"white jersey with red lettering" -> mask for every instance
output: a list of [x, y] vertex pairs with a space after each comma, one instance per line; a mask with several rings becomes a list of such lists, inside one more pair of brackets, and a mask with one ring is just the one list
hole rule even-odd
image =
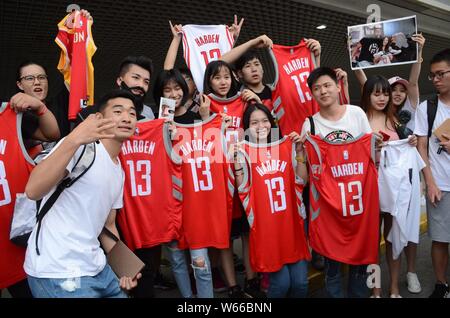
[[213, 247], [221, 249], [229, 247], [229, 239], [231, 227], [232, 205], [232, 199], [234, 191], [234, 175], [226, 159], [226, 143], [224, 133], [225, 127], [220, 116], [214, 114], [208, 120], [188, 125], [176, 123], [177, 132], [174, 143], [174, 151], [182, 160], [183, 198], [182, 227], [182, 236], [179, 243], [181, 249], [189, 248], [194, 249]]
[[234, 39], [228, 30], [227, 25], [193, 25], [191, 24], [182, 26], [184, 58], [188, 67], [191, 71], [195, 83], [199, 92], [203, 92], [203, 85], [204, 73], [207, 65], [212, 61], [218, 60], [221, 56], [231, 50], [234, 44]]
[[268, 144], [256, 144], [244, 141], [244, 152], [245, 160], [243, 181], [239, 188], [239, 193], [245, 209], [250, 227], [250, 261], [252, 268], [255, 272], [277, 272], [286, 264], [295, 263], [303, 259], [310, 259], [310, 254], [304, 230], [304, 219], [306, 215], [302, 200], [303, 180], [296, 176], [295, 145], [286, 137], [278, 141]]
[[178, 239], [180, 235], [182, 212], [182, 193], [181, 160], [173, 155], [168, 125], [163, 118], [138, 122], [136, 126], [136, 134], [122, 144], [122, 150], [119, 156], [125, 173], [124, 198], [124, 206], [122, 211], [118, 213], [117, 217], [124, 241], [130, 249], [148, 248]]
[[308, 136], [305, 145], [309, 167], [310, 191], [310, 215], [309, 234], [311, 247], [320, 254], [329, 258], [346, 264], [361, 265], [377, 263], [378, 259], [379, 239], [379, 202], [377, 176], [377, 171], [375, 161], [375, 135], [367, 134], [350, 141], [341, 143], [332, 143], [317, 136]]
[[8, 287], [22, 280], [27, 279], [23, 267], [26, 249], [14, 244], [10, 240], [10, 234], [12, 221], [16, 199], [16, 195], [23, 194], [31, 171], [34, 166], [34, 162], [28, 155], [23, 143], [21, 131], [22, 117], [21, 113], [17, 114], [8, 103], [0, 103], [0, 248], [1, 252], [0, 263], [0, 290]]

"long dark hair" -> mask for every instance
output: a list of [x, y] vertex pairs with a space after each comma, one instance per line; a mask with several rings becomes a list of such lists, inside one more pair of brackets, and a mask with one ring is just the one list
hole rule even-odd
[[232, 67], [226, 62], [221, 60], [216, 60], [218, 61], [213, 61], [208, 64], [205, 71], [204, 80], [203, 90], [205, 94], [210, 94], [212, 93], [218, 95], [213, 89], [210, 84], [211, 80], [215, 76], [220, 72], [222, 68], [228, 69], [230, 74], [231, 80], [231, 84], [230, 89], [227, 95], [227, 98], [235, 96], [237, 92], [238, 83], [233, 73]]
[[182, 100], [180, 104], [181, 106], [185, 104], [188, 98], [189, 93], [188, 92], [188, 87], [185, 81], [180, 72], [176, 68], [171, 70], [164, 70], [159, 73], [156, 79], [153, 90], [153, 96], [157, 106], [159, 106], [161, 97], [163, 96], [164, 87], [170, 82], [174, 82], [179, 85], [183, 92], [183, 96]]
[[398, 122], [398, 119], [396, 115], [395, 108], [392, 101], [392, 90], [390, 85], [388, 81], [385, 77], [379, 75], [375, 75], [368, 78], [364, 85], [362, 93], [360, 105], [367, 115], [368, 119], [372, 116], [373, 110], [371, 103], [371, 94], [375, 92], [376, 93], [389, 94], [389, 99], [387, 104], [382, 111], [386, 116], [386, 120], [385, 122], [387, 128], [388, 120], [394, 130]]
[[[281, 137], [281, 130], [277, 125], [273, 116], [270, 111], [265, 105], [258, 103], [251, 103], [249, 104], [248, 104], [244, 112], [243, 117], [243, 125], [245, 133], [245, 138], [248, 142], [250, 139], [249, 127], [250, 125], [250, 118], [252, 113], [257, 110], [260, 110], [265, 113], [271, 125], [271, 132], [268, 134], [267, 139], [269, 143], [280, 139]], [[271, 140], [272, 138], [272, 133], [273, 129], [274, 129], [278, 130], [278, 134], [274, 134], [274, 138], [279, 137], [275, 140]]]

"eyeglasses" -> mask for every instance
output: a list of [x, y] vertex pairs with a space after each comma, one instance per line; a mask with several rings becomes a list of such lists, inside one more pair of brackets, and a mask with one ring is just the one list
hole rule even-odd
[[441, 80], [444, 76], [445, 74], [450, 72], [450, 70], [448, 70], [446, 71], [434, 73], [430, 73], [428, 74], [428, 78], [431, 82], [432, 81], [436, 78], [436, 79]]
[[41, 75], [29, 75], [21, 77], [20, 80], [24, 80], [29, 83], [33, 83], [37, 78], [39, 82], [43, 82], [47, 81], [48, 76], [44, 74], [39, 74]]

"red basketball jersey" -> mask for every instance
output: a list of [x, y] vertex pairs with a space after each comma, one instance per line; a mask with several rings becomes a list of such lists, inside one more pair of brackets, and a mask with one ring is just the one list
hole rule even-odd
[[23, 193], [31, 171], [34, 165], [33, 161], [28, 155], [22, 142], [21, 129], [22, 114], [16, 114], [10, 107], [8, 103], [2, 103], [0, 107], [0, 249], [1, 253], [0, 262], [0, 289], [5, 288], [27, 278], [23, 268], [26, 249], [11, 243], [9, 236], [16, 198], [16, 194]]
[[69, 99], [69, 105], [68, 120], [74, 120], [82, 107], [94, 104], [94, 74], [93, 65], [91, 59], [97, 49], [93, 41], [91, 29], [92, 21], [87, 19], [78, 10], [74, 15], [74, 20], [70, 21], [71, 14], [67, 15], [58, 25], [59, 31], [55, 40], [61, 50], [60, 58], [58, 68], [63, 75], [65, 83], [70, 92]]
[[273, 56], [277, 77], [275, 81], [272, 100], [273, 102], [273, 109], [276, 116], [283, 135], [287, 135], [294, 131], [299, 133], [306, 117], [314, 115], [319, 110], [319, 106], [314, 99], [307, 84], [308, 75], [315, 69], [315, 61], [313, 53], [307, 47], [303, 39], [297, 46], [289, 46], [273, 45]]
[[[209, 94], [211, 101], [211, 111], [218, 114], [222, 113], [226, 114], [230, 116], [232, 121], [231, 125], [226, 131], [226, 136], [227, 144], [235, 143], [240, 140], [240, 136], [243, 136], [243, 114], [245, 110], [246, 103], [242, 101], [240, 94], [230, 98], [225, 99], [217, 97], [213, 94]], [[238, 193], [236, 189], [233, 199], [232, 218], [234, 219], [242, 217], [244, 212]]]
[[296, 262], [303, 259], [310, 259], [310, 255], [304, 229], [305, 210], [302, 201], [303, 181], [295, 175], [295, 151], [293, 143], [287, 137], [275, 143], [258, 145], [248, 142], [244, 142], [245, 155], [248, 166], [244, 164], [244, 180], [239, 189], [240, 196], [244, 206], [250, 226], [250, 261], [252, 268], [255, 272], [277, 272], [283, 265]]
[[337, 261], [348, 264], [357, 265], [377, 263], [378, 259], [379, 227], [379, 200], [377, 178], [377, 172], [375, 162], [375, 135], [367, 134], [362, 137], [348, 142], [337, 144], [332, 144], [325, 141], [316, 136], [309, 136], [305, 145], [309, 163], [310, 183], [310, 217], [309, 234], [311, 247], [320, 254]]
[[180, 234], [182, 206], [182, 194], [181, 161], [177, 162], [172, 153], [172, 145], [168, 128], [163, 118], [151, 121], [137, 122], [135, 135], [123, 143], [121, 152], [119, 156], [122, 166], [125, 170], [124, 207], [117, 215], [118, 223], [123, 234], [124, 241], [132, 250], [150, 247], [178, 239]]
[[228, 248], [230, 231], [232, 198], [234, 190], [234, 177], [229, 165], [226, 161], [225, 155], [227, 149], [221, 116], [213, 115], [207, 121], [189, 125], [184, 125], [176, 123], [177, 133], [174, 150], [182, 159], [183, 197], [182, 236], [179, 243], [180, 248], [198, 249], [207, 247]]

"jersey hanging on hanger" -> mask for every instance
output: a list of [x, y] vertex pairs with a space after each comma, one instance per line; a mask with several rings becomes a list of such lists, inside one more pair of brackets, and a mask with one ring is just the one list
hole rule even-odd
[[57, 67], [64, 77], [64, 82], [70, 93], [69, 98], [69, 105], [68, 120], [74, 120], [81, 109], [89, 105], [94, 105], [94, 70], [92, 62], [92, 58], [97, 48], [94, 43], [91, 30], [93, 20], [89, 20], [78, 11], [74, 13], [71, 13], [59, 22], [58, 27], [59, 31], [55, 40], [61, 51], [59, 62]]

